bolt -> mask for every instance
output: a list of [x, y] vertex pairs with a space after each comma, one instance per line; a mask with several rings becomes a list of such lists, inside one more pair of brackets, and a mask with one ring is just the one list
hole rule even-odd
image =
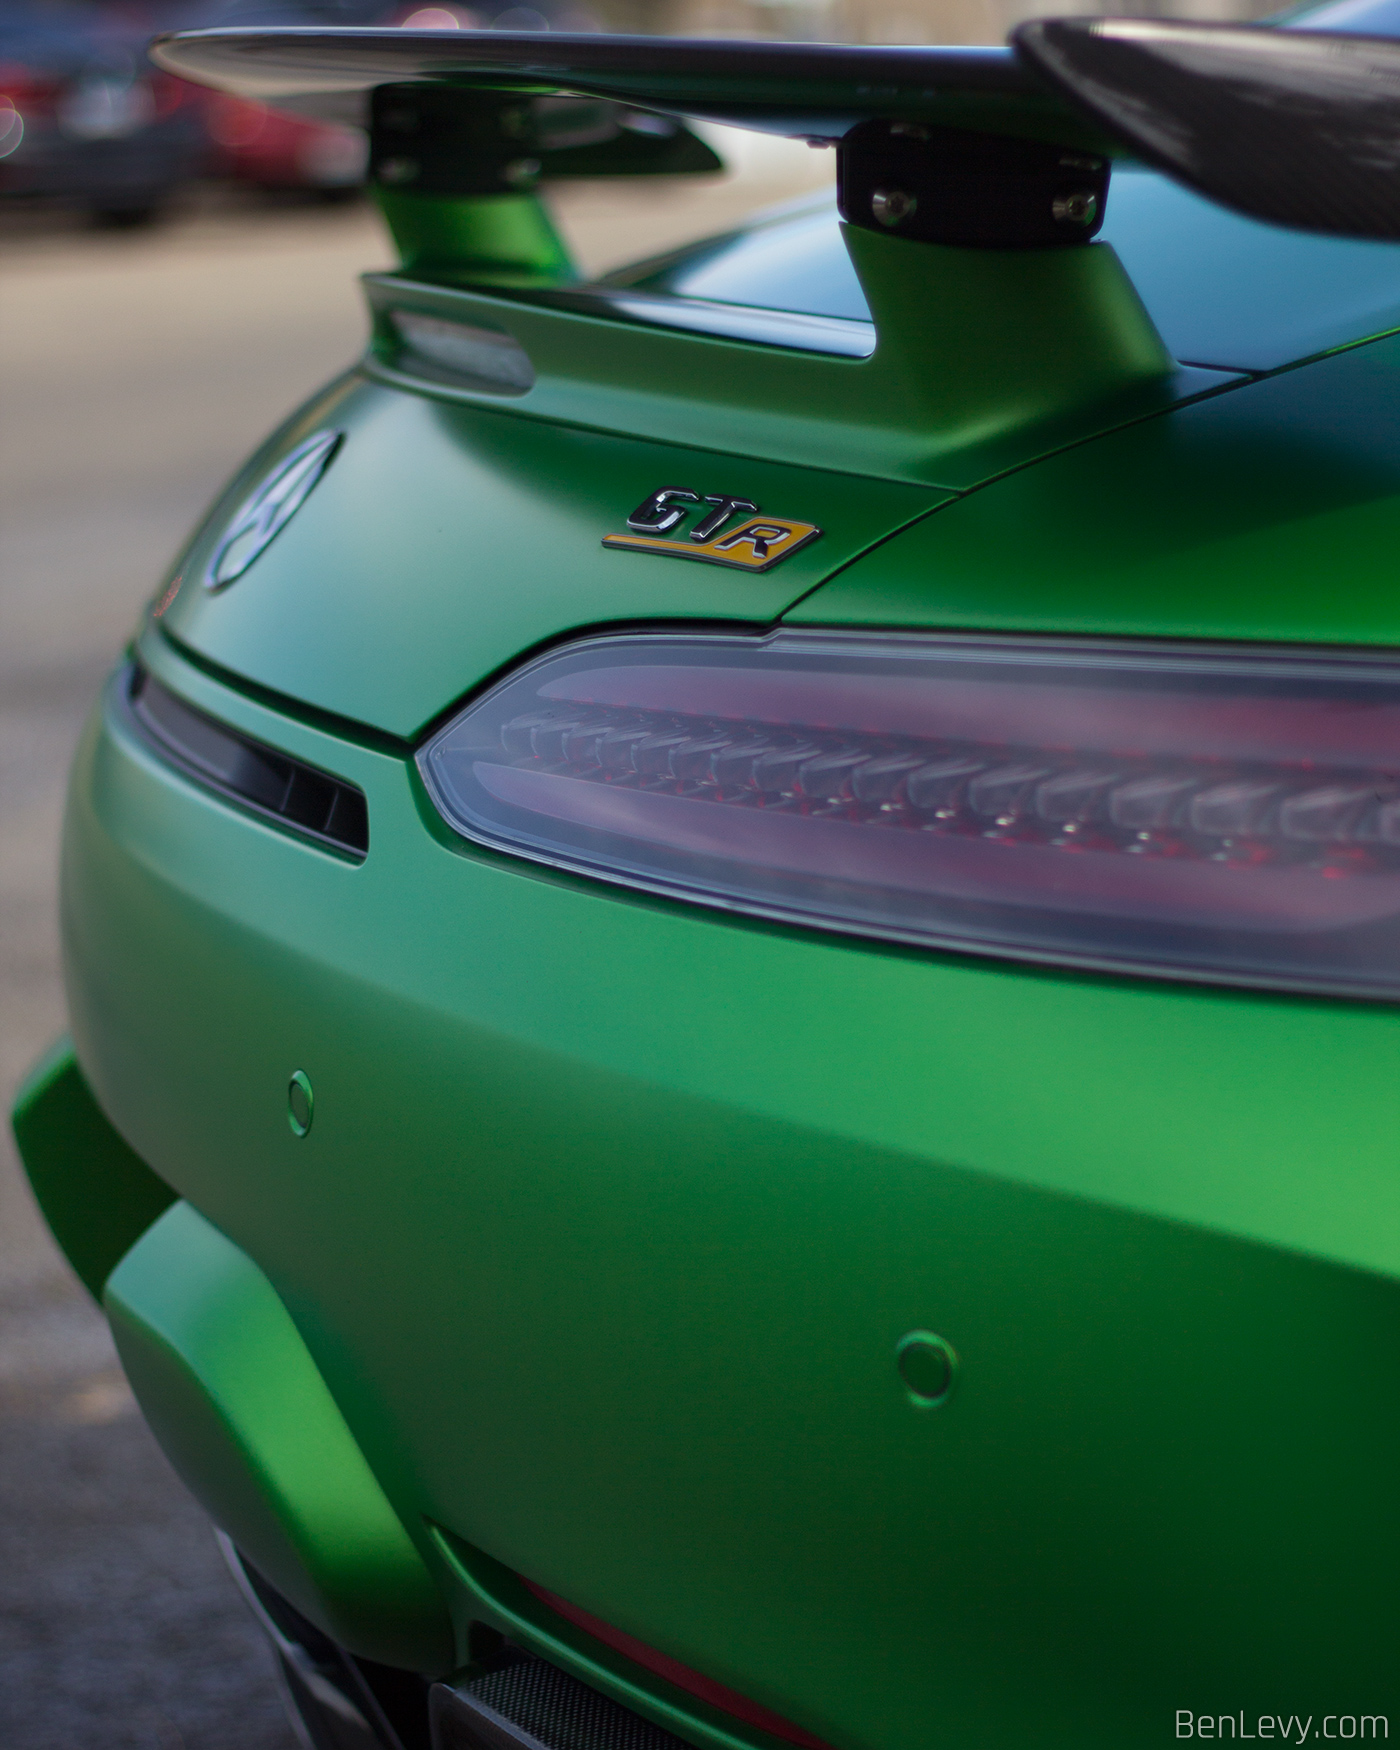
[[1067, 222], [1085, 226], [1093, 222], [1098, 210], [1098, 196], [1092, 191], [1080, 190], [1065, 196], [1055, 198], [1052, 204], [1052, 216], [1058, 222]]
[[378, 170], [378, 181], [391, 185], [410, 182], [417, 179], [420, 173], [420, 164], [416, 159], [405, 157], [391, 157], [381, 163]]
[[887, 228], [893, 228], [915, 213], [917, 206], [916, 197], [902, 190], [877, 189], [871, 197], [871, 212], [876, 221]]

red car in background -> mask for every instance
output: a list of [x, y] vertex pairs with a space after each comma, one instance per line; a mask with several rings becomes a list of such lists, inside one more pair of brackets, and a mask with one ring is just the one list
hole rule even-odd
[[363, 130], [296, 117], [253, 101], [217, 94], [209, 101], [207, 123], [212, 151], [211, 173], [267, 189], [311, 189], [330, 197], [354, 192], [364, 181], [368, 155], [367, 138]]
[[[208, 124], [213, 150], [212, 173], [267, 189], [313, 188], [331, 197], [360, 187], [367, 171], [367, 138], [363, 130], [315, 121], [224, 94], [209, 95]], [[462, 4], [401, 5], [383, 18], [350, 0], [337, 10], [355, 12], [354, 23], [383, 22], [415, 29], [597, 30], [598, 20], [584, 5], [542, 0], [536, 6], [493, 0], [473, 7]], [[324, 22], [309, 4], [293, 5], [293, 11], [278, 9], [275, 22]], [[212, 20], [219, 23], [250, 21], [247, 6]]]
[[[318, 190], [328, 197], [351, 192], [362, 184], [367, 170], [367, 136], [361, 129], [324, 123], [222, 93], [205, 93], [213, 174], [269, 190], [302, 189]], [[436, 6], [428, 8], [401, 7], [384, 21], [424, 28], [471, 29], [482, 22], [477, 13], [460, 6]], [[295, 20], [279, 17], [279, 22], [308, 22], [299, 15]]]

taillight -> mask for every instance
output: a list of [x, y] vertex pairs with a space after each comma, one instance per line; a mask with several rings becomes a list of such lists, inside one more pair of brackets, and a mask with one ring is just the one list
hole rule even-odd
[[582, 640], [528, 665], [463, 711], [422, 750], [418, 765], [438, 810], [465, 838], [573, 871], [699, 903], [812, 926], [934, 947], [1140, 973], [1383, 997], [1400, 997], [1400, 663], [1254, 650], [780, 632], [771, 636], [642, 635]]

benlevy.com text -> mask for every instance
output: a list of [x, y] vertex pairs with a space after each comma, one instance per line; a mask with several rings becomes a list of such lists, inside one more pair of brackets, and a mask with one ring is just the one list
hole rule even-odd
[[1312, 1739], [1370, 1740], [1389, 1739], [1388, 1717], [1376, 1714], [1332, 1714], [1302, 1717], [1297, 1715], [1265, 1714], [1247, 1718], [1243, 1711], [1233, 1714], [1198, 1714], [1183, 1709], [1176, 1712], [1176, 1737], [1207, 1739], [1255, 1739], [1303, 1744]]

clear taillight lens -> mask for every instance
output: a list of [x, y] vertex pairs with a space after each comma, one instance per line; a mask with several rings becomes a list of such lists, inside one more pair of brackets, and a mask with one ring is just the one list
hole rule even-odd
[[937, 947], [1115, 970], [1388, 997], [1400, 996], [1400, 664], [1338, 656], [1037, 641], [782, 633], [769, 636], [641, 635], [579, 641], [531, 664], [474, 702], [424, 747], [419, 767], [439, 811], [466, 838], [567, 869], [696, 902], [815, 926]]

